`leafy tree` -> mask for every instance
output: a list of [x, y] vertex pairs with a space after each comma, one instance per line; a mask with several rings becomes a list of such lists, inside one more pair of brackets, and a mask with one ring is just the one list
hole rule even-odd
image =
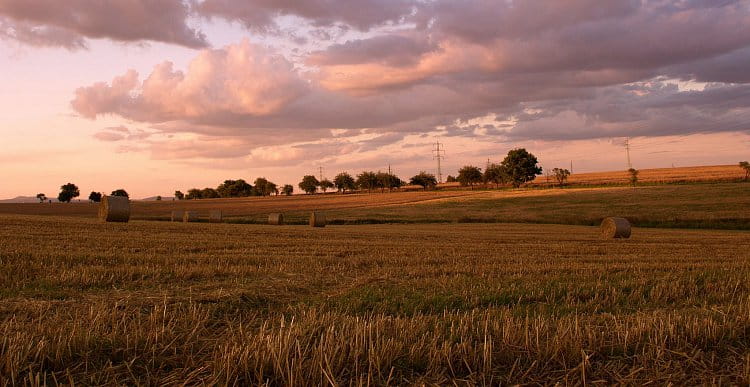
[[747, 161], [743, 161], [739, 163], [739, 166], [744, 170], [745, 174], [744, 180], [746, 180], [750, 179], [750, 163]]
[[[253, 188], [254, 195], [261, 196], [267, 196], [274, 192], [275, 184], [262, 177], [260, 177], [255, 180], [254, 185], [254, 190]], [[273, 183], [273, 187], [269, 186]]]
[[221, 184], [216, 189], [219, 193], [221, 197], [245, 197], [253, 195], [253, 186], [248, 183], [242, 179], [236, 180], [226, 180]]
[[69, 203], [73, 198], [80, 196], [80, 192], [78, 187], [72, 183], [68, 183], [60, 187], [61, 191], [58, 196], [58, 202], [65, 202]]
[[190, 189], [185, 197], [185, 199], [191, 200], [194, 199], [201, 199], [202, 197], [202, 190], [195, 188], [191, 188], [193, 189]]
[[40, 202], [41, 203], [45, 202], [47, 199], [46, 195], [43, 193], [38, 193], [36, 196], [36, 197]]
[[352, 191], [356, 188], [356, 183], [354, 179], [351, 175], [346, 172], [340, 172], [334, 179], [334, 183], [337, 189], [341, 192], [346, 193], [347, 190]]
[[111, 196], [118, 196], [125, 197], [129, 197], [129, 194], [123, 189], [118, 189], [111, 192]]
[[201, 198], [203, 199], [220, 198], [221, 196], [217, 190], [212, 188], [204, 188], [201, 192]]
[[505, 159], [503, 160], [502, 165], [507, 175], [508, 179], [513, 186], [517, 188], [522, 184], [534, 180], [536, 176], [542, 173], [542, 168], [538, 166], [538, 161], [536, 157], [523, 148], [519, 148], [509, 151]]
[[384, 172], [379, 172], [376, 174], [377, 182], [377, 187], [382, 189], [386, 189], [390, 190], [400, 188], [404, 183], [399, 177], [393, 174]]
[[636, 186], [638, 182], [638, 179], [639, 171], [633, 168], [631, 168], [628, 170], [629, 176], [629, 181], [631, 185]]
[[89, 196], [88, 199], [91, 201], [96, 203], [101, 202], [102, 197], [102, 193], [98, 192], [92, 191]]
[[421, 171], [420, 173], [414, 176], [410, 180], [410, 184], [414, 185], [418, 185], [422, 186], [425, 190], [429, 187], [435, 187], [437, 184], [437, 180], [433, 174], [426, 173], [425, 171]]
[[279, 195], [279, 191], [278, 186], [274, 183], [272, 182], [268, 182], [266, 186], [269, 192], [269, 196], [271, 193], [278, 196]]
[[183, 200], [185, 198], [185, 194], [183, 193], [179, 190], [178, 190], [176, 191], [175, 191], [174, 195], [177, 200]]
[[553, 174], [555, 179], [561, 188], [562, 187], [563, 187], [571, 173], [570, 172], [569, 170], [565, 169], [558, 168], [554, 168], [552, 171]]
[[495, 183], [498, 188], [500, 184], [504, 184], [508, 180], [507, 175], [502, 165], [493, 163], [488, 165], [484, 172], [483, 179], [486, 183]]
[[321, 184], [316, 177], [312, 175], [305, 175], [302, 180], [298, 185], [300, 189], [301, 189], [308, 194], [313, 194], [317, 191], [317, 187]]
[[483, 175], [480, 168], [473, 166], [468, 165], [461, 168], [457, 177], [457, 179], [461, 184], [463, 186], [467, 186], [467, 185], [472, 187], [476, 184], [481, 183], [483, 179]]
[[319, 182], [321, 190], [325, 193], [327, 190], [335, 187], [334, 183], [327, 179], [324, 179]]
[[378, 187], [378, 178], [376, 173], [371, 171], [364, 171], [357, 176], [356, 185], [361, 189], [366, 189], [369, 193], [373, 189]]
[[455, 176], [449, 175], [448, 175], [446, 179], [446, 182], [449, 183], [453, 183], [458, 181]]
[[291, 196], [294, 190], [293, 186], [290, 184], [285, 184], [282, 189], [282, 193], [287, 196]]
[[162, 196], [158, 195], [156, 198], [156, 201], [162, 201]]

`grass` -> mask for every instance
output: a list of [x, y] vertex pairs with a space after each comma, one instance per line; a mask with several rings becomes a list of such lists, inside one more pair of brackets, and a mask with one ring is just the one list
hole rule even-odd
[[[288, 197], [221, 199], [169, 202], [133, 202], [133, 219], [168, 221], [172, 210], [197, 210], [205, 222], [211, 209], [222, 209], [225, 222], [247, 224], [265, 224], [269, 213], [282, 211], [288, 224], [307, 224], [310, 211], [325, 211], [329, 224], [350, 225], [396, 223], [545, 223], [579, 225], [598, 225], [605, 216], [623, 216], [639, 227], [750, 230], [750, 183], [715, 183], [709, 183], [628, 187], [453, 191], [403, 192], [343, 195], [303, 195]], [[0, 213], [96, 217], [96, 204], [72, 203], [68, 204], [0, 204]]]
[[[491, 191], [477, 192], [473, 195], [404, 205], [339, 209], [328, 210], [327, 216], [332, 224], [433, 223], [520, 223], [543, 224], [598, 225], [603, 218], [610, 216], [626, 217], [635, 225], [640, 227], [750, 230], [750, 183], [712, 183], [704, 184], [651, 186], [634, 188], [628, 187], [586, 189], [577, 188], [545, 190]], [[286, 218], [292, 222], [303, 222], [307, 213], [298, 211], [289, 213]], [[237, 217], [236, 222], [263, 222], [262, 217]]]
[[[750, 233], [743, 231], [667, 230], [635, 228], [631, 241], [600, 240], [595, 227], [560, 225], [508, 224], [421, 224], [308, 227], [134, 221], [127, 224], [104, 224], [88, 218], [0, 215], [0, 384], [249, 384], [272, 385], [328, 384], [345, 385], [567, 383], [750, 384]], [[452, 209], [454, 202], [439, 202], [423, 206]]]

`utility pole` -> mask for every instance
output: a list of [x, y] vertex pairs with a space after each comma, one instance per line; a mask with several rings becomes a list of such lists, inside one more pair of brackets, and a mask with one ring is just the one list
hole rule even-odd
[[625, 144], [627, 156], [628, 169], [632, 169], [631, 157], [630, 156], [630, 139], [626, 137]]
[[439, 140], [435, 143], [435, 147], [433, 150], [433, 154], [434, 152], [433, 158], [437, 160], [438, 179], [438, 183], [443, 183], [442, 178], [441, 161], [445, 156], [445, 152], [443, 144], [441, 144]]
[[571, 159], [570, 164], [570, 173], [573, 174], [573, 162]]
[[319, 181], [323, 181], [323, 167], [321, 166], [319, 166], [319, 174], [320, 178]]

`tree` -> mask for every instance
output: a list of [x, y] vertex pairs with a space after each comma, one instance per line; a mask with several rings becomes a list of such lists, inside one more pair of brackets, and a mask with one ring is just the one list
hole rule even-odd
[[[259, 196], [267, 196], [274, 192], [275, 184], [262, 177], [260, 177], [255, 180], [254, 185], [253, 194]], [[270, 186], [272, 183], [273, 187]]]
[[435, 187], [437, 184], [437, 180], [433, 174], [426, 173], [425, 171], [420, 171], [420, 173], [414, 176], [410, 180], [410, 184], [414, 185], [418, 185], [422, 186], [425, 190], [429, 187]]
[[562, 187], [563, 187], [571, 173], [570, 172], [569, 170], [565, 169], [558, 168], [554, 168], [552, 171], [553, 174], [555, 179], [561, 188]]
[[351, 175], [346, 172], [340, 172], [334, 179], [334, 183], [337, 189], [341, 192], [346, 193], [347, 190], [352, 191], [356, 188], [356, 183], [354, 179]]
[[125, 197], [129, 197], [129, 194], [123, 189], [118, 189], [111, 192], [111, 196], [118, 196]]
[[61, 191], [58, 196], [58, 202], [65, 202], [69, 203], [73, 198], [80, 196], [80, 192], [78, 187], [72, 183], [68, 183], [60, 187]]
[[301, 189], [308, 194], [314, 194], [317, 190], [317, 188], [320, 184], [318, 180], [315, 176], [311, 175], [305, 175], [302, 180], [298, 185], [300, 189]]
[[739, 163], [739, 166], [744, 170], [745, 174], [744, 180], [746, 180], [750, 179], [750, 163], [747, 161], [743, 161]]
[[156, 201], [162, 201], [162, 196], [158, 195], [156, 198]]
[[43, 193], [38, 193], [36, 196], [36, 197], [40, 202], [41, 203], [45, 202], [47, 199], [46, 195]]
[[377, 173], [370, 171], [364, 171], [357, 176], [356, 185], [361, 189], [366, 189], [369, 193], [373, 189], [378, 187], [378, 182]]
[[382, 189], [386, 189], [390, 190], [400, 188], [404, 183], [399, 177], [391, 173], [382, 172], [378, 172], [376, 175], [377, 183], [377, 187]]
[[183, 193], [179, 190], [178, 190], [176, 191], [175, 191], [174, 195], [177, 200], [183, 200], [185, 198], [185, 194]]
[[277, 196], [278, 196], [279, 192], [278, 186], [274, 183], [272, 182], [268, 182], [266, 186], [269, 192], [269, 196], [272, 193]]
[[480, 168], [473, 166], [468, 165], [461, 168], [457, 177], [457, 179], [461, 184], [463, 186], [471, 186], [473, 190], [474, 185], [482, 182], [483, 176]]
[[225, 198], [232, 197], [245, 197], [253, 195], [253, 186], [248, 183], [242, 179], [237, 180], [226, 180], [221, 184], [216, 189], [220, 196]]
[[448, 175], [446, 179], [446, 183], [452, 183], [457, 182], [457, 181], [456, 177], [452, 176], [453, 175]]
[[327, 179], [324, 179], [319, 182], [321, 190], [325, 193], [327, 190], [335, 187], [334, 183]]
[[290, 184], [285, 184], [282, 189], [282, 193], [287, 196], [291, 196], [294, 190], [293, 186]]
[[203, 199], [220, 198], [221, 196], [217, 190], [212, 188], [205, 188], [201, 190], [201, 198]]
[[193, 189], [190, 189], [185, 197], [185, 199], [191, 200], [192, 199], [201, 199], [202, 197], [202, 192], [201, 190], [196, 188], [191, 188]]
[[633, 168], [631, 168], [628, 170], [629, 176], [629, 181], [631, 185], [636, 186], [638, 182], [638, 177], [639, 171]]
[[500, 184], [504, 184], [508, 180], [507, 175], [502, 165], [493, 163], [488, 165], [484, 172], [483, 179], [486, 183], [495, 183], [498, 188]]
[[88, 198], [91, 202], [95, 202], [96, 203], [101, 202], [102, 197], [102, 193], [98, 192], [92, 191], [89, 196]]
[[502, 163], [503, 168], [505, 171], [510, 182], [516, 188], [520, 187], [521, 184], [534, 180], [536, 176], [542, 174], [542, 168], [537, 165], [538, 161], [536, 157], [523, 148], [510, 150]]

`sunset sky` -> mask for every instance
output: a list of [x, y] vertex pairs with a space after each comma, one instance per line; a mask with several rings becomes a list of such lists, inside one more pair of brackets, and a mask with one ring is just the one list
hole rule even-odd
[[430, 150], [438, 138], [446, 147], [445, 174], [454, 174], [461, 165], [500, 161], [510, 148], [524, 147], [538, 156], [544, 169], [574, 165], [574, 172], [627, 169], [624, 140], [631, 136], [633, 165], [637, 168], [727, 164], [750, 159], [750, 0], [475, 0], [188, 0], [0, 0], [0, 199], [43, 192], [54, 197], [65, 182], [77, 183], [84, 199], [91, 192], [124, 188], [135, 198], [158, 195], [171, 196], [176, 189], [215, 187], [224, 179], [265, 177], [277, 183], [297, 185], [302, 175], [316, 173], [320, 165], [329, 179], [340, 171], [387, 170], [389, 164], [404, 180], [420, 171], [437, 172]]

